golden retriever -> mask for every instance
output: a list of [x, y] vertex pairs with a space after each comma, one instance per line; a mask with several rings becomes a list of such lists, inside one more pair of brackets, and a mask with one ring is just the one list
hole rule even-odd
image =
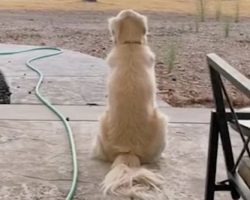
[[143, 199], [159, 199], [156, 194], [160, 193], [164, 179], [161, 175], [142, 167], [141, 164], [154, 162], [161, 154], [165, 146], [165, 139], [167, 124], [166, 117], [161, 113], [157, 107], [156, 98], [156, 85], [154, 68], [155, 56], [147, 44], [147, 18], [144, 16], [132, 10], [123, 10], [115, 17], [109, 19], [109, 27], [113, 42], [113, 48], [106, 59], [110, 69], [108, 80], [108, 96], [107, 109], [100, 120], [100, 131], [94, 145], [94, 156], [100, 159], [113, 162], [111, 169], [105, 178], [102, 185], [105, 194], [109, 193], [124, 196], [135, 197]]

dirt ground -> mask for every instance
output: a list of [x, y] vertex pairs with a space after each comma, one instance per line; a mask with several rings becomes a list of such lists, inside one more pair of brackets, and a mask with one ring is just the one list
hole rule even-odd
[[[166, 102], [173, 106], [212, 106], [212, 99], [208, 69], [206, 63], [206, 54], [213, 52], [218, 54], [243, 73], [250, 78], [250, 18], [245, 18], [241, 17], [239, 23], [227, 22], [224, 18], [219, 22], [212, 18], [206, 19], [205, 23], [196, 23], [196, 17], [188, 14], [183, 15], [163, 12], [145, 12], [141, 12], [148, 16], [150, 29], [149, 38], [149, 44], [157, 56], [156, 70], [159, 93]], [[117, 13], [112, 11], [50, 11], [0, 10], [0, 43], [6, 43], [57, 46], [62, 48], [71, 49], [99, 57], [104, 58], [111, 49], [111, 43], [109, 34], [107, 28], [107, 18]], [[229, 87], [230, 94], [233, 96], [233, 100], [236, 105], [241, 106], [250, 105], [249, 99], [240, 94], [233, 88]], [[229, 30], [229, 36], [225, 38], [225, 29]], [[170, 61], [174, 61], [174, 65], [169, 67]]]
[[143, 0], [145, 1], [139, 0], [98, 0], [94, 3], [90, 3], [89, 0], [46, 0], [46, 2], [43, 0], [0, 0], [0, 9], [19, 10], [52, 10], [50, 11], [57, 10], [69, 11], [76, 10], [74, 11], [94, 10], [98, 11], [109, 10], [116, 10], [127, 9], [132, 8], [136, 10], [142, 10], [159, 11], [179, 13], [196, 13], [202, 3], [202, 6], [205, 10], [206, 14], [210, 14], [213, 15], [219, 9], [221, 13], [233, 16], [236, 11], [236, 7], [238, 7], [240, 12], [238, 13], [242, 16], [250, 16], [250, 0]]

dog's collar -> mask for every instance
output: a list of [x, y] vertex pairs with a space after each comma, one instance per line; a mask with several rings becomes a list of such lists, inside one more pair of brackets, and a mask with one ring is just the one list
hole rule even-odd
[[123, 44], [142, 44], [142, 42], [138, 41], [124, 41]]

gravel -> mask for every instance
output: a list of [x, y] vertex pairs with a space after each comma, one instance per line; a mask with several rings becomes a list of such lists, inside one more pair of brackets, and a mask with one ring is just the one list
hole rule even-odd
[[[206, 54], [213, 52], [218, 54], [250, 79], [250, 18], [241, 18], [239, 23], [230, 23], [229, 28], [229, 37], [225, 38], [225, 21], [218, 22], [214, 19], [210, 18], [203, 23], [196, 23], [195, 16], [160, 12], [142, 12], [149, 17], [149, 44], [155, 53], [157, 58], [156, 67], [156, 72], [159, 91], [159, 95], [167, 102], [173, 106], [185, 107], [189, 106], [196, 107], [212, 107], [212, 95], [208, 70], [206, 62]], [[116, 12], [106, 11], [37, 11], [0, 11], [0, 42], [5, 43], [57, 46], [64, 48], [75, 50], [95, 56], [105, 58], [111, 47], [110, 37], [107, 28], [107, 19], [116, 14]], [[250, 105], [249, 99], [228, 84], [226, 84], [229, 92], [235, 105], [240, 107]], [[175, 63], [169, 67], [167, 63]]]

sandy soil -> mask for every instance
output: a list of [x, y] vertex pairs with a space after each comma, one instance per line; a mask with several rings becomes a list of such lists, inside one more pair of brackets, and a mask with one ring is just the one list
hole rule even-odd
[[[150, 45], [157, 56], [156, 70], [158, 86], [160, 90], [160, 94], [166, 102], [174, 106], [211, 106], [212, 99], [209, 76], [206, 61], [206, 53], [216, 52], [248, 77], [250, 78], [250, 18], [241, 18], [239, 23], [229, 23], [229, 37], [225, 39], [225, 20], [218, 22], [214, 19], [209, 19], [204, 23], [195, 23], [195, 17], [187, 14], [185, 15], [173, 14], [162, 12], [142, 12], [149, 17], [150, 30], [149, 41]], [[115, 12], [107, 11], [14, 11], [2, 10], [0, 13], [0, 43], [7, 43], [58, 46], [64, 48], [75, 50], [95, 56], [104, 58], [110, 50], [111, 46], [111, 42], [107, 28], [107, 18], [115, 14]], [[249, 99], [240, 94], [236, 93], [235, 88], [229, 87], [229, 90], [233, 97], [234, 103], [240, 106], [246, 105], [250, 105]], [[176, 57], [172, 69], [168, 67], [171, 51], [175, 49], [174, 53]]]
[[[99, 0], [95, 3], [91, 3], [86, 0], [27, 0], [0, 0], [0, 9], [14, 9], [18, 10], [22, 9], [31, 10], [62, 10], [66, 11], [75, 10], [101, 10], [99, 11], [108, 10], [118, 10], [132, 8], [138, 10], [163, 11], [165, 12], [186, 13], [197, 13], [197, 9], [201, 6], [200, 5], [201, 0], [138, 0]], [[206, 14], [214, 15], [219, 8], [220, 12], [231, 16], [235, 15], [236, 7], [239, 7], [240, 12], [239, 12], [241, 16], [250, 16], [250, 1], [248, 0], [202, 0], [204, 2], [204, 6]]]

